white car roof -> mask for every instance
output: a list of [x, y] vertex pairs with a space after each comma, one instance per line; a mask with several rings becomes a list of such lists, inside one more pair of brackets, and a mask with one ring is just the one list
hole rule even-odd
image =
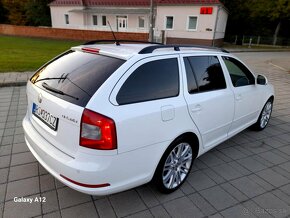
[[[208, 47], [195, 45], [189, 46], [191, 45], [164, 45], [152, 44], [148, 43], [143, 44], [137, 43], [139, 44], [122, 44], [118, 45], [114, 44], [93, 44], [77, 46], [72, 48], [72, 50], [78, 50], [86, 52], [95, 53], [118, 58], [126, 60], [130, 59], [132, 56], [140, 54], [148, 54], [153, 53], [172, 54], [194, 52], [194, 54], [205, 54], [203, 53], [211, 54], [222, 53], [227, 51], [217, 48], [213, 47]], [[179, 50], [174, 50], [177, 48]]]

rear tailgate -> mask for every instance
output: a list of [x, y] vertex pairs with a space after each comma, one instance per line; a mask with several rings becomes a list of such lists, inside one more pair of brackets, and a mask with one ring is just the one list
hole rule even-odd
[[49, 62], [37, 71], [30, 80], [27, 85], [28, 107], [28, 116], [36, 131], [40, 134], [49, 142], [58, 149], [74, 158], [79, 147], [80, 133], [80, 124], [83, 111], [88, 102], [98, 89], [125, 61], [120, 59], [106, 56], [79, 51], [70, 50]]
[[50, 143], [55, 147], [73, 158], [78, 149], [79, 145], [80, 126], [80, 122], [82, 114], [84, 108], [80, 106], [73, 104], [56, 97], [49, 93], [39, 88], [31, 83], [28, 83], [27, 87], [28, 103], [28, 111], [27, 111], [29, 119], [36, 130], [42, 136]]

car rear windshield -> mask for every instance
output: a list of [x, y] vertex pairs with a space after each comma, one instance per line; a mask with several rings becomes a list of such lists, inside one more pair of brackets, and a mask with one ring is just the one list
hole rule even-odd
[[74, 51], [70, 50], [50, 61], [36, 72], [32, 77], [30, 81], [39, 87], [62, 99], [80, 106], [85, 107], [90, 99], [99, 88], [125, 61], [120, 59], [96, 54], [87, 53], [79, 51]]

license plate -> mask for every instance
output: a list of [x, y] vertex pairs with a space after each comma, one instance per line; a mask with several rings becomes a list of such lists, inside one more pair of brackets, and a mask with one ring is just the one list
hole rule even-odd
[[50, 113], [36, 104], [34, 103], [33, 102], [32, 109], [32, 114], [40, 120], [50, 128], [55, 131], [57, 130], [58, 122], [59, 118], [58, 118], [54, 116]]

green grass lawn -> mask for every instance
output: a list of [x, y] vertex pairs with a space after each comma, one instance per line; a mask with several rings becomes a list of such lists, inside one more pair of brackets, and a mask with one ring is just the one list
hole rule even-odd
[[32, 38], [20, 37], [6, 36], [0, 35], [0, 72], [13, 72], [34, 71], [42, 65], [57, 55], [69, 49], [71, 47], [83, 43], [79, 41], [59, 40]]

